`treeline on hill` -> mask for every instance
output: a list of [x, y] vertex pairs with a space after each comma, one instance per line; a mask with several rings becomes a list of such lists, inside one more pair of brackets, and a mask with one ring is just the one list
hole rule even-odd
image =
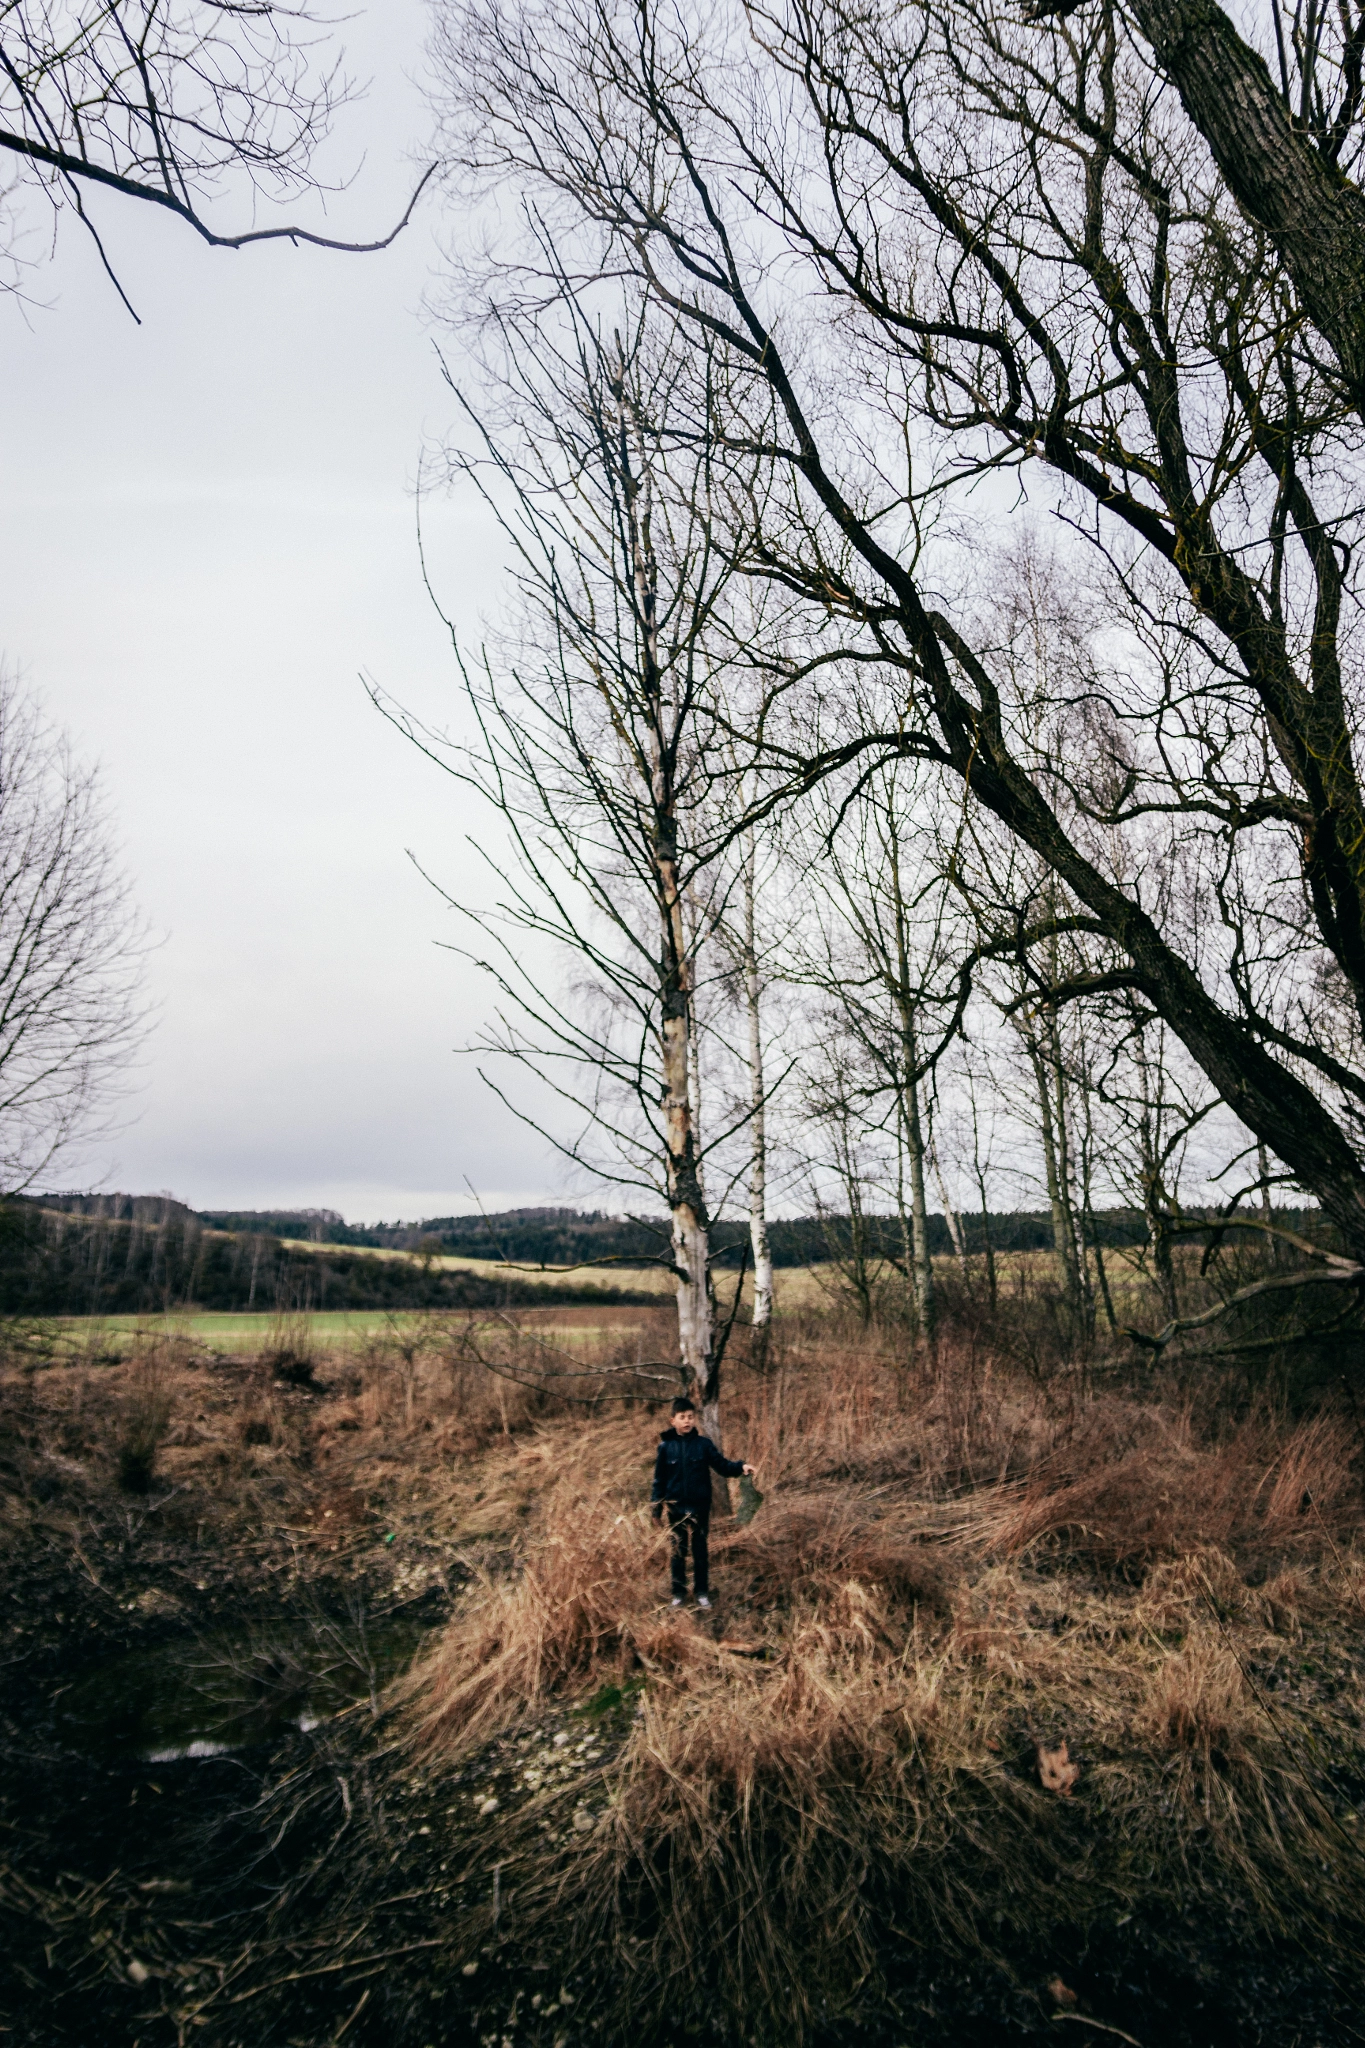
[[[191, 1306], [215, 1311], [462, 1308], [592, 1299], [615, 1265], [628, 1270], [656, 1263], [669, 1246], [665, 1222], [556, 1208], [531, 1208], [472, 1218], [433, 1218], [416, 1225], [348, 1226], [334, 1210], [198, 1212], [169, 1196], [63, 1194], [13, 1202], [0, 1213], [0, 1313], [42, 1315], [151, 1313]], [[786, 1267], [901, 1255], [899, 1219], [876, 1213], [783, 1219], [770, 1224], [775, 1265]], [[1047, 1212], [1017, 1211], [958, 1218], [966, 1253], [981, 1253], [988, 1240], [996, 1253], [1053, 1249], [1053, 1223]], [[424, 1260], [364, 1256], [377, 1249], [503, 1260], [530, 1267], [567, 1268], [561, 1284], [447, 1269]], [[1139, 1246], [1148, 1240], [1147, 1222], [1137, 1210], [1111, 1209], [1094, 1216], [1095, 1234], [1104, 1247]], [[745, 1254], [745, 1226], [721, 1223], [712, 1232], [715, 1257], [732, 1271]], [[943, 1257], [954, 1250], [947, 1220], [936, 1212], [927, 1219], [931, 1251]], [[1321, 1230], [1316, 1212], [1278, 1209], [1278, 1223]], [[620, 1300], [654, 1298], [614, 1288]], [[329, 1249], [293, 1249], [287, 1239]]]
[[[627, 1265], [656, 1263], [668, 1254], [670, 1240], [667, 1219], [536, 1206], [474, 1217], [435, 1217], [413, 1224], [349, 1225], [335, 1211], [198, 1212], [202, 1223], [221, 1230], [251, 1231], [332, 1244], [420, 1251], [552, 1267], [611, 1261]], [[869, 1256], [901, 1256], [902, 1228], [896, 1215], [873, 1212], [851, 1219], [846, 1213], [770, 1220], [767, 1227], [775, 1266], [786, 1268], [846, 1258], [856, 1229]], [[981, 1253], [988, 1242], [996, 1252], [1054, 1249], [1055, 1227], [1050, 1211], [1021, 1211], [963, 1214], [957, 1219], [967, 1254]], [[1137, 1208], [1111, 1208], [1092, 1215], [1094, 1236], [1104, 1248], [1143, 1245], [1149, 1236], [1147, 1220]], [[747, 1225], [720, 1221], [711, 1230], [713, 1254], [733, 1265], [748, 1238]], [[930, 1252], [945, 1257], [955, 1249], [946, 1216], [932, 1211], [927, 1220]], [[1277, 1207], [1276, 1222], [1295, 1230], [1316, 1219], [1316, 1211]]]
[[[378, 1259], [344, 1247], [325, 1253], [289, 1249], [278, 1236], [261, 1232], [234, 1234], [213, 1230], [184, 1205], [164, 1198], [136, 1198], [137, 1213], [84, 1213], [70, 1206], [61, 1211], [22, 1199], [0, 1208], [0, 1314], [29, 1316], [147, 1314], [190, 1308], [212, 1311], [480, 1308], [582, 1299], [583, 1286], [535, 1284], [402, 1259]], [[87, 1198], [112, 1204], [134, 1198]]]
[[[635, 1266], [654, 1265], [670, 1255], [668, 1220], [558, 1207], [531, 1207], [484, 1215], [428, 1218], [416, 1223], [352, 1225], [330, 1209], [196, 1212], [167, 1196], [61, 1195], [39, 1197], [41, 1208], [157, 1225], [175, 1215], [217, 1232], [349, 1247], [440, 1254], [537, 1266], [575, 1268], [599, 1262]], [[901, 1226], [896, 1216], [871, 1211], [853, 1218], [840, 1214], [771, 1220], [767, 1228], [776, 1267], [804, 1266], [846, 1258], [856, 1236], [865, 1257], [901, 1256]], [[1051, 1249], [1055, 1227], [1048, 1211], [1018, 1211], [961, 1216], [959, 1224], [967, 1253], [982, 1252], [988, 1239], [997, 1252]], [[1142, 1244], [1148, 1236], [1146, 1220], [1137, 1209], [1111, 1209], [1094, 1216], [1096, 1234], [1104, 1247]], [[714, 1258], [733, 1267], [749, 1238], [745, 1223], [719, 1221], [710, 1233]], [[936, 1211], [927, 1217], [931, 1254], [946, 1257], [954, 1248], [947, 1219]], [[1300, 1212], [1281, 1210], [1278, 1217], [1292, 1226]]]

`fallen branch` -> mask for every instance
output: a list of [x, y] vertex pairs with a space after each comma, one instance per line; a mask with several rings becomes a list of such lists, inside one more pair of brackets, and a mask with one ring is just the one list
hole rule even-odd
[[1198, 1315], [1173, 1318], [1157, 1333], [1142, 1332], [1127, 1325], [1120, 1325], [1120, 1332], [1139, 1345], [1158, 1354], [1179, 1334], [1211, 1324], [1237, 1306], [1265, 1294], [1324, 1284], [1365, 1286], [1365, 1265], [1319, 1250], [1314, 1254], [1329, 1262], [1324, 1270], [1299, 1272], [1251, 1283]]

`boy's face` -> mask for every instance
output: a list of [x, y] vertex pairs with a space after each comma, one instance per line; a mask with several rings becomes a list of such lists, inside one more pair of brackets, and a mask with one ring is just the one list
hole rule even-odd
[[678, 1433], [685, 1434], [689, 1433], [696, 1427], [696, 1412], [691, 1409], [684, 1409], [673, 1413], [673, 1426]]

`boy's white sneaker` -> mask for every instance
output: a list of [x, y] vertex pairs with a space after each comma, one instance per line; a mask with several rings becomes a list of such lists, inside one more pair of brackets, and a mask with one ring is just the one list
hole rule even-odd
[[683, 1599], [679, 1596], [673, 1596], [670, 1604], [674, 1607], [679, 1607], [684, 1604]]
[[711, 1605], [709, 1597], [705, 1595], [698, 1595], [696, 1598], [696, 1605], [700, 1608], [705, 1609], [709, 1609]]

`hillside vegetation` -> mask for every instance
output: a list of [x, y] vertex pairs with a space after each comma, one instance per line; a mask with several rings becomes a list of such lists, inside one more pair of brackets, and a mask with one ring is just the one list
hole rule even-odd
[[[440, 2041], [658, 2048], [690, 2036], [730, 2044], [994, 2044], [1078, 2029], [1157, 2048], [1349, 2042], [1365, 1988], [1362, 1441], [1351, 1406], [1305, 1399], [1289, 1377], [1012, 1359], [963, 1325], [911, 1360], [899, 1327], [786, 1311], [765, 1372], [732, 1358], [725, 1442], [757, 1462], [766, 1502], [747, 1528], [721, 1514], [713, 1525], [714, 1610], [670, 1609], [663, 1545], [645, 1506], [653, 1443], [664, 1413], [666, 1309], [417, 1318], [335, 1358], [286, 1325], [258, 1356], [223, 1360], [163, 1340], [62, 1362], [16, 1352], [4, 1370], [4, 1538], [13, 1605], [4, 1741], [9, 1861], [0, 1889], [15, 2041], [42, 2048], [101, 2040], [413, 2048]], [[227, 1756], [92, 1765], [63, 1715], [67, 1690], [91, 1659], [124, 1647], [164, 1661], [196, 1638], [209, 1691], [225, 1657], [259, 1705]], [[373, 1675], [349, 1708], [270, 1721], [268, 1703], [296, 1699], [318, 1645], [346, 1644]], [[375, 1662], [378, 1630], [407, 1613], [424, 1628], [415, 1661], [391, 1682]]]
[[[148, 1201], [148, 1212], [110, 1215], [47, 1208], [36, 1202], [15, 1202], [0, 1210], [0, 1314], [25, 1317], [141, 1315], [180, 1310], [239, 1311], [448, 1310], [599, 1298], [603, 1291], [592, 1275], [530, 1280], [510, 1271], [418, 1254], [233, 1233], [208, 1227], [182, 1204]], [[637, 1299], [641, 1290], [608, 1282], [613, 1300]]]

